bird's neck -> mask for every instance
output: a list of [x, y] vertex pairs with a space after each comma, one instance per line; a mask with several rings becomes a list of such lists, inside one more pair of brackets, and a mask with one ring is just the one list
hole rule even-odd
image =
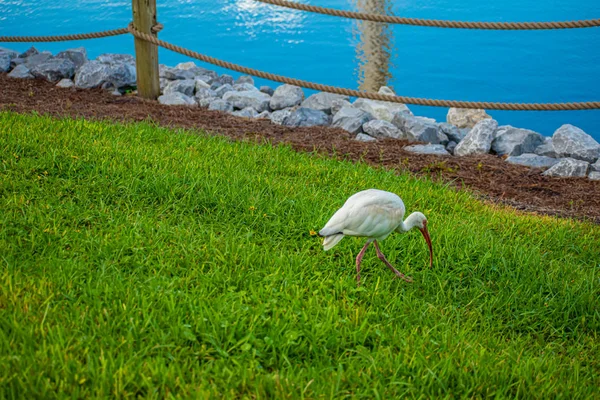
[[399, 230], [403, 232], [407, 232], [414, 228], [418, 223], [418, 218], [417, 213], [412, 213], [402, 222], [401, 223], [398, 229]]

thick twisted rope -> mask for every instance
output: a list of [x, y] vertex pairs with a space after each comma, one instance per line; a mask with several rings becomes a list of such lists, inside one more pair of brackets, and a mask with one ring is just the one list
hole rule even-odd
[[167, 49], [220, 67], [265, 79], [325, 92], [382, 101], [429, 106], [497, 110], [528, 111], [550, 111], [600, 109], [600, 101], [573, 103], [548, 103], [544, 104], [534, 103], [507, 103], [440, 100], [388, 95], [366, 92], [320, 84], [274, 74], [242, 66], [204, 55], [164, 41], [147, 34], [137, 31], [131, 23], [127, 29], [136, 37]]
[[587, 28], [600, 26], [600, 19], [550, 22], [484, 22], [452, 21], [428, 19], [421, 19], [347, 11], [316, 6], [294, 2], [286, 0], [254, 0], [259, 2], [287, 8], [333, 16], [369, 21], [394, 24], [446, 28], [471, 29], [496, 30], [534, 30], [557, 29]]
[[49, 36], [0, 36], [0, 42], [50, 42], [69, 41], [101, 38], [126, 34], [129, 32], [127, 28], [120, 28], [118, 29], [80, 34]]

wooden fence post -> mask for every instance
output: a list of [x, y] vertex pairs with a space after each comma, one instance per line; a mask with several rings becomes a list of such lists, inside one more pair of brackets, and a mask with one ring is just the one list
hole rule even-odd
[[[156, 99], [160, 94], [159, 74], [158, 63], [158, 50], [157, 46], [137, 38], [134, 39], [136, 56], [137, 85], [138, 95], [144, 98], [151, 99]], [[156, 0], [132, 0], [133, 20], [133, 25], [138, 31], [155, 36], [151, 29], [156, 23]]]

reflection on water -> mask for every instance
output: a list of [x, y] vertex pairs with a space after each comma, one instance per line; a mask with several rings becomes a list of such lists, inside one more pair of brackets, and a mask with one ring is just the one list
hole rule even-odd
[[[235, 26], [243, 30], [244, 34], [251, 38], [256, 38], [265, 33], [269, 32], [274, 35], [298, 33], [303, 27], [307, 14], [300, 11], [266, 4], [257, 2], [253, 0], [236, 0], [224, 4], [221, 12], [230, 15], [235, 15]], [[301, 43], [303, 40], [294, 40], [293, 43]], [[278, 36], [272, 36], [273, 40]]]
[[[368, 21], [356, 21], [353, 31], [354, 35], [358, 36], [357, 56], [359, 65], [358, 84], [360, 90], [376, 92], [382, 86], [387, 85], [388, 81], [391, 77], [391, 56], [392, 50], [391, 46], [393, 31], [389, 25]], [[375, 14], [392, 14], [390, 0], [352, 0], [356, 8], [360, 12]]]

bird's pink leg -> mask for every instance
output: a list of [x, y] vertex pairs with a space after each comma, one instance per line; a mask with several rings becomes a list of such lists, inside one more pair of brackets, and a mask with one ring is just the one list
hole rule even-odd
[[360, 286], [360, 267], [362, 260], [363, 257], [367, 249], [371, 242], [369, 239], [364, 246], [358, 254], [356, 258], [357, 281], [357, 286]]
[[381, 251], [376, 241], [374, 241], [374, 246], [375, 246], [378, 258], [385, 263], [387, 267], [391, 269], [395, 274], [398, 277], [406, 281], [407, 282], [412, 283], [412, 278], [404, 275], [397, 270], [390, 264]]

